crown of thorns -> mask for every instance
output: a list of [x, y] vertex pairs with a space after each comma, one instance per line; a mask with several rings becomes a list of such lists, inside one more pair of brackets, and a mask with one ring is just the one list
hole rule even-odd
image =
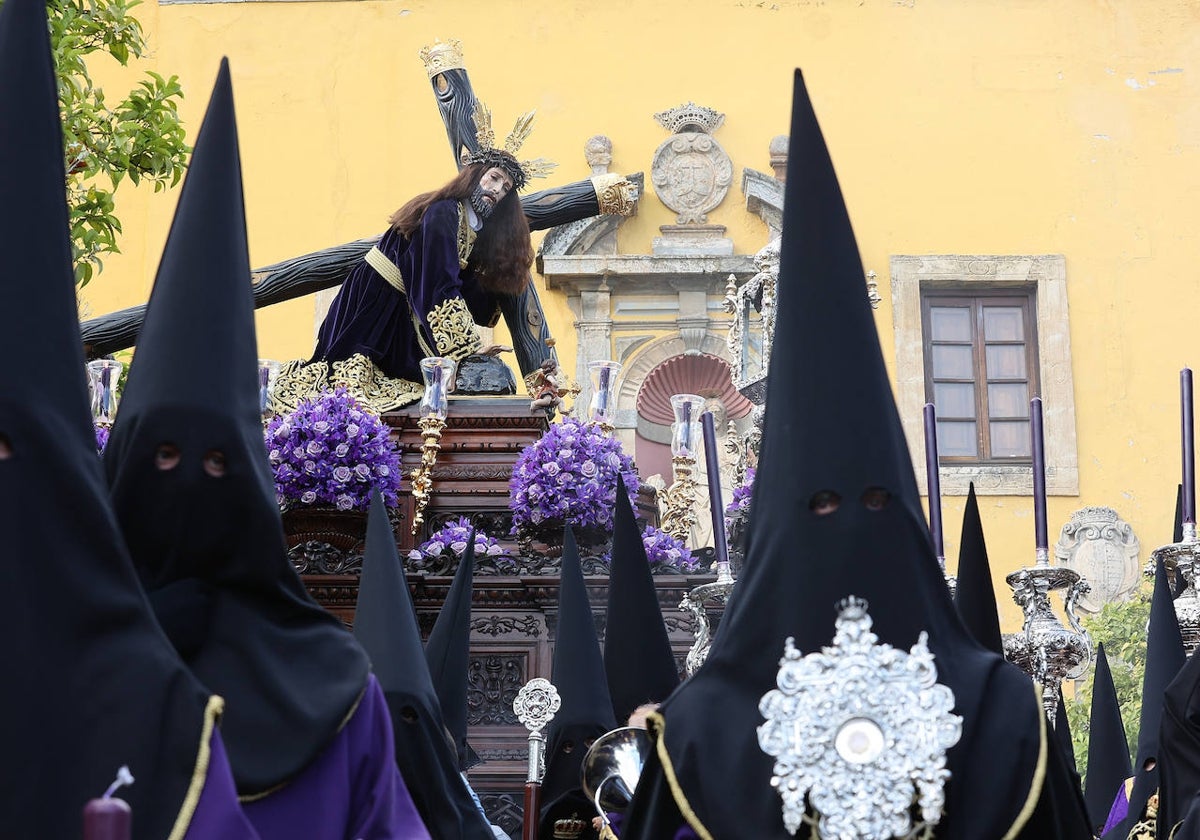
[[517, 160], [516, 155], [532, 130], [535, 111], [528, 112], [520, 117], [500, 148], [495, 147], [495, 137], [490, 110], [481, 102], [477, 101], [473, 115], [476, 128], [477, 151], [467, 155], [464, 162], [468, 164], [478, 163], [500, 168], [513, 180], [514, 188], [520, 191], [531, 178], [546, 177], [557, 164], [544, 158], [529, 160]]

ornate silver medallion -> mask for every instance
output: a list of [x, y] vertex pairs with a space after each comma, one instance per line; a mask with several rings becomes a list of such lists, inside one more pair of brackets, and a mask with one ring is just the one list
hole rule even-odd
[[[815, 823], [820, 837], [830, 840], [882, 840], [907, 836], [939, 822], [944, 804], [944, 785], [950, 774], [945, 767], [946, 752], [961, 738], [962, 718], [951, 713], [955, 700], [951, 689], [937, 682], [937, 673], [924, 631], [907, 654], [886, 644], [879, 644], [864, 600], [851, 596], [840, 604], [833, 644], [804, 657], [788, 637], [777, 677], [778, 688], [765, 693], [758, 707], [767, 721], [757, 729], [760, 748], [775, 759], [771, 783], [781, 796], [784, 827], [794, 835], [804, 822]], [[913, 805], [919, 809], [920, 819], [914, 826]], [[817, 818], [806, 816], [810, 807]]]

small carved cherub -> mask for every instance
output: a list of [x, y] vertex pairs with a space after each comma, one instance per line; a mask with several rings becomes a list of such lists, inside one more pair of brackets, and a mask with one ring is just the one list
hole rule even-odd
[[543, 361], [539, 369], [533, 374], [531, 393], [533, 398], [530, 405], [531, 410], [541, 409], [554, 410], [561, 406], [563, 397], [567, 393], [559, 387], [559, 375], [556, 361], [550, 358]]

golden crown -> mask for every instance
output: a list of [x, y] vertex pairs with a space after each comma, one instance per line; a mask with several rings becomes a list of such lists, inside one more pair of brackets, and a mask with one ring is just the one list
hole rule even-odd
[[586, 825], [583, 820], [579, 819], [576, 814], [570, 818], [557, 820], [554, 824], [553, 829], [553, 837], [557, 840], [576, 840], [581, 836]]
[[496, 147], [491, 113], [485, 104], [477, 100], [473, 116], [476, 128], [477, 151], [467, 156], [465, 163], [485, 163], [503, 168], [514, 181], [514, 187], [520, 189], [531, 178], [545, 177], [558, 165], [554, 162], [543, 158], [528, 160], [519, 160], [515, 157], [532, 130], [535, 111], [530, 111], [518, 118], [512, 131], [507, 136], [501, 149]]
[[451, 39], [446, 42], [436, 41], [433, 45], [424, 47], [419, 50], [419, 56], [424, 64], [429, 78], [432, 78], [442, 72], [454, 69], [464, 69], [465, 67], [462, 45], [458, 39]]

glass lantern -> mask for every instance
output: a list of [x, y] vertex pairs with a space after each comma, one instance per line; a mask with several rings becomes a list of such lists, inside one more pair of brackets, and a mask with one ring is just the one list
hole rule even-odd
[[258, 373], [259, 393], [260, 413], [265, 419], [273, 415], [272, 404], [272, 395], [281, 366], [279, 362], [268, 359], [258, 359]]
[[702, 437], [700, 418], [705, 408], [705, 398], [694, 394], [678, 394], [671, 397], [671, 403], [674, 415], [674, 422], [672, 428], [672, 456], [694, 459], [698, 458]]
[[419, 417], [424, 418], [432, 418], [445, 421], [448, 411], [448, 393], [454, 386], [457, 364], [455, 360], [441, 357], [428, 357], [421, 360], [420, 365], [425, 388], [419, 407]]
[[87, 369], [93, 421], [98, 425], [109, 427], [114, 421], [119, 399], [119, 380], [124, 367], [122, 362], [109, 359], [97, 359], [87, 363]]
[[622, 367], [620, 363], [608, 360], [591, 361], [588, 366], [592, 381], [592, 395], [589, 407], [589, 420], [603, 425], [612, 426], [615, 412], [615, 389], [617, 377]]

